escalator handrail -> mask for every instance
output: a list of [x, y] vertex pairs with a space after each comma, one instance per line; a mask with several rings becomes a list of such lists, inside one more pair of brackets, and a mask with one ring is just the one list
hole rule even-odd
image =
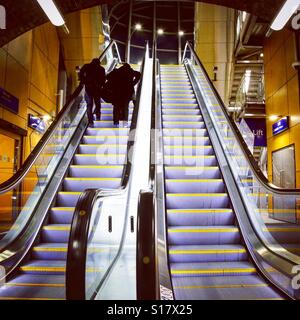
[[151, 125], [151, 139], [150, 146], [149, 169], [149, 190], [140, 190], [137, 213], [137, 227], [136, 270], [136, 278], [137, 300], [156, 300], [159, 296], [159, 291], [157, 277], [156, 231], [155, 202], [156, 200], [154, 196], [156, 163], [152, 161], [155, 159], [155, 137], [156, 121], [155, 117], [156, 111], [156, 88], [157, 66], [157, 59], [156, 44], [154, 41], [152, 53], [153, 64], [152, 87]]
[[[22, 181], [26, 176], [31, 169], [38, 158], [46, 147], [50, 141], [54, 133], [70, 110], [73, 105], [75, 100], [79, 95], [82, 91], [84, 86], [80, 83], [79, 85], [69, 99], [50, 126], [38, 143], [19, 170], [9, 179], [1, 184], [0, 185], [0, 195], [10, 191], [16, 188]], [[105, 50], [102, 53], [99, 58], [101, 63], [109, 50], [114, 46], [115, 46], [117, 54], [119, 61], [121, 61], [118, 49], [115, 41], [112, 40]]]
[[155, 217], [155, 199], [153, 189], [145, 190], [140, 192], [138, 204], [137, 227], [136, 269], [136, 278], [137, 300], [157, 300], [159, 296], [159, 293], [157, 277], [156, 230]]
[[276, 186], [269, 181], [262, 172], [253, 156], [241, 134], [236, 124], [233, 120], [228, 114], [225, 106], [223, 101], [215, 87], [212, 82], [207, 72], [194, 49], [190, 42], [187, 42], [184, 52], [183, 59], [184, 62], [188, 47], [198, 64], [201, 68], [212, 91], [217, 99], [226, 119], [228, 122], [242, 151], [249, 166], [252, 170], [256, 178], [259, 182], [266, 189], [270, 192], [275, 194], [282, 195], [289, 195], [300, 196], [300, 188], [281, 188]]
[[[110, 198], [123, 195], [128, 186], [130, 178], [132, 165], [129, 159], [129, 151], [133, 149], [135, 142], [136, 131], [141, 95], [142, 83], [142, 79], [138, 85], [136, 103], [133, 113], [127, 146], [127, 158], [124, 166], [121, 183], [120, 187], [116, 190], [90, 189], [85, 190], [80, 196], [75, 209], [71, 226], [71, 230], [68, 245], [68, 250], [66, 268], [66, 296], [67, 300], [85, 300], [85, 285], [86, 263], [86, 259], [91, 218], [94, 206], [99, 199]], [[145, 66], [145, 58], [144, 58], [141, 69], [143, 78]], [[146, 45], [146, 55], [149, 51], [148, 42]], [[111, 266], [114, 264], [118, 256], [112, 261]]]

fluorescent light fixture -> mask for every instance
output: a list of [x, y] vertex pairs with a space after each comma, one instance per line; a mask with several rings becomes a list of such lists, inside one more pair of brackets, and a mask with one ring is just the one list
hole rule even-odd
[[179, 31], [179, 36], [184, 36], [184, 31]]
[[48, 122], [52, 119], [50, 115], [44, 115], [43, 118], [44, 121], [47, 122]]
[[271, 29], [278, 31], [284, 28], [287, 23], [298, 8], [300, 4], [300, 0], [286, 0], [285, 4], [283, 6], [271, 25]]
[[138, 24], [135, 25], [135, 29], [138, 31], [142, 30], [142, 25], [138, 23]]
[[37, 0], [37, 1], [45, 13], [48, 17], [52, 24], [56, 26], [63, 26], [65, 23], [64, 19], [53, 1], [54, 0]]
[[164, 30], [162, 29], [158, 29], [157, 33], [160, 35], [163, 35], [164, 34]]
[[244, 23], [247, 17], [247, 12], [243, 11], [242, 14], [242, 22]]
[[269, 120], [271, 121], [275, 121], [280, 118], [279, 117], [278, 115], [270, 115]]
[[252, 71], [250, 70], [246, 70], [245, 77], [244, 87], [243, 90], [244, 88], [244, 93], [248, 93], [250, 85], [251, 75]]

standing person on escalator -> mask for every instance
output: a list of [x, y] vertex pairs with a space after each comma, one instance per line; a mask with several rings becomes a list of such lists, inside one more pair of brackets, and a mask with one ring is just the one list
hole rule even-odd
[[93, 127], [94, 123], [94, 119], [93, 114], [94, 102], [95, 104], [95, 112], [97, 121], [101, 120], [101, 90], [106, 80], [106, 73], [104, 68], [100, 65], [100, 60], [96, 58], [97, 59], [93, 59], [91, 63], [85, 65], [81, 68], [79, 77], [80, 77], [81, 84], [85, 85], [85, 99], [87, 103], [87, 111], [89, 123], [89, 126]]
[[111, 72], [108, 76], [108, 82], [110, 82], [113, 94], [114, 115], [113, 114], [114, 125], [119, 127], [119, 122], [122, 121], [124, 122], [124, 127], [128, 126], [129, 103], [132, 99], [134, 94], [134, 88], [139, 81], [141, 77], [141, 73], [133, 70], [129, 64], [125, 63], [122, 67]]

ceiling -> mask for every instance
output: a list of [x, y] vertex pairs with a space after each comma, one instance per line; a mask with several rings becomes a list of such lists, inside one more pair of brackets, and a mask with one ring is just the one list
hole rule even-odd
[[[32, 29], [48, 21], [46, 17], [35, 0], [24, 0], [20, 1], [10, 0], [1, 0], [1, 3], [6, 9], [7, 30], [0, 30], [0, 47], [12, 40], [23, 33]], [[225, 6], [245, 11], [258, 16], [263, 19], [269, 22], [273, 19], [276, 13], [284, 2], [284, 0], [254, 0], [250, 1], [240, 0], [203, 0], [203, 2]], [[106, 3], [116, 3], [121, 1], [111, 0], [55, 0], [63, 15], [83, 9]], [[152, 0], [144, 0], [148, 2]]]

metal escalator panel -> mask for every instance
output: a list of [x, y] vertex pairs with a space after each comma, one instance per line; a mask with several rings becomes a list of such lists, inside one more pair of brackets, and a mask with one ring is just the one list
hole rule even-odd
[[299, 299], [299, 289], [295, 282], [295, 277], [300, 263], [299, 254], [299, 213], [300, 191], [296, 189], [281, 189], [271, 184], [265, 177], [257, 165], [242, 136], [235, 124], [230, 118], [223, 103], [191, 45], [187, 44], [184, 63], [199, 103], [203, 118], [206, 123], [217, 157], [221, 162], [221, 170], [227, 183], [227, 188], [232, 198], [232, 204], [235, 210], [237, 221], [248, 249], [257, 266], [266, 279], [276, 286], [291, 298]]
[[280, 295], [270, 287], [258, 273], [256, 268], [250, 260], [239, 229], [237, 223], [235, 214], [227, 188], [205, 123], [190, 81], [184, 66], [169, 66], [165, 65], [160, 67], [163, 141], [165, 189], [165, 202], [167, 218], [167, 230], [169, 265], [175, 299], [202, 300], [211, 299], [215, 300], [222, 299], [281, 299]]

